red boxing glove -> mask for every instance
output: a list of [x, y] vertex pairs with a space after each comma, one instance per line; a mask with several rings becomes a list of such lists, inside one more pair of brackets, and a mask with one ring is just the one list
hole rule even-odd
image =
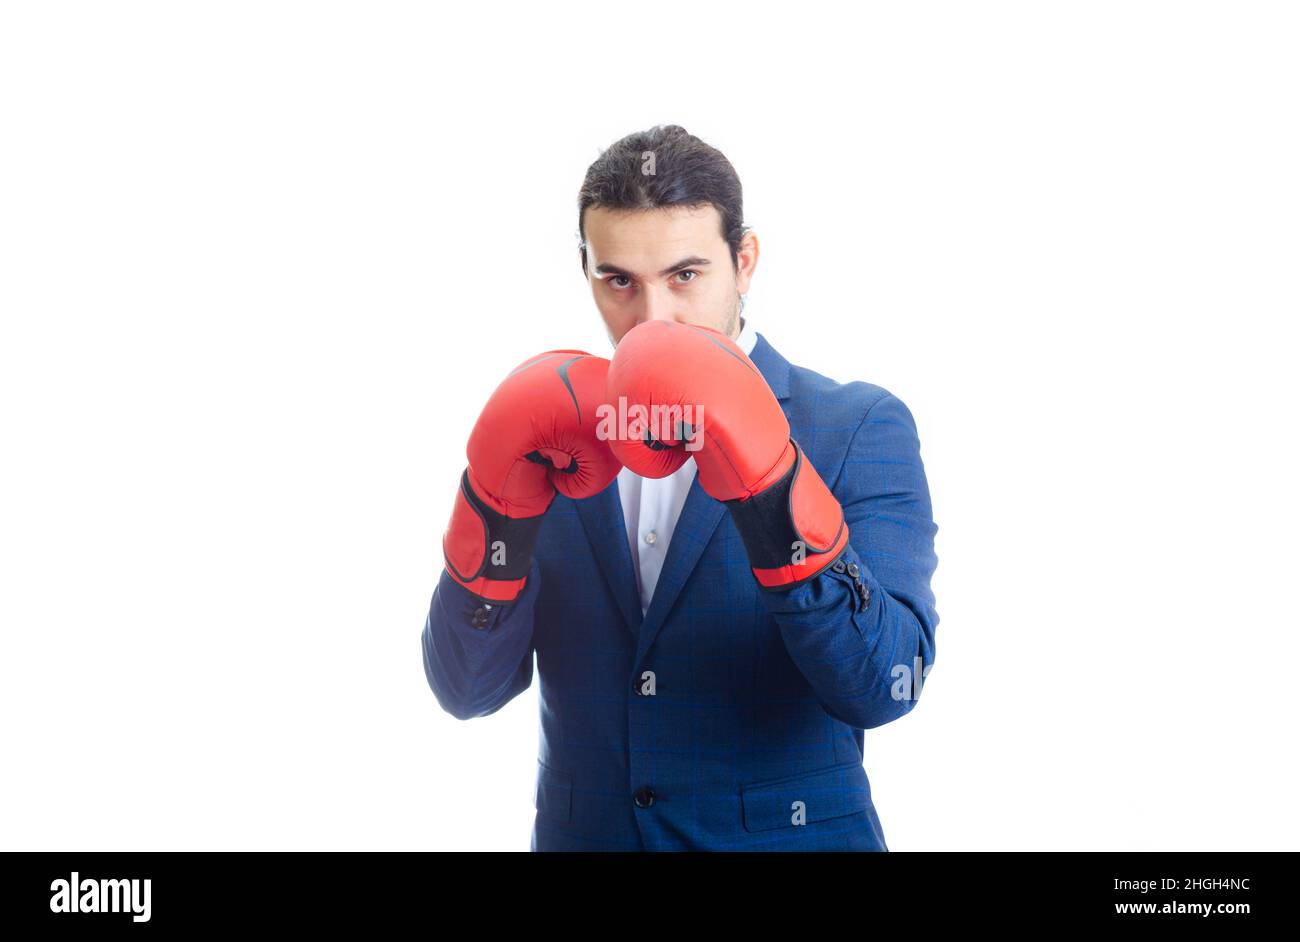
[[782, 590], [814, 578], [833, 563], [848, 545], [848, 530], [841, 507], [791, 436], [788, 421], [761, 373], [733, 341], [714, 329], [655, 320], [633, 328], [619, 341], [607, 378], [607, 399], [627, 420], [609, 440], [616, 458], [636, 473], [650, 477], [665, 477], [694, 455], [701, 488], [727, 506], [745, 544], [754, 575], [763, 587]]
[[608, 488], [621, 467], [606, 442], [596, 436], [597, 409], [603, 401], [609, 361], [574, 349], [545, 352], [522, 363], [496, 388], [472, 430], [467, 447], [468, 464], [443, 541], [444, 561], [449, 575], [483, 601], [513, 601], [524, 588], [538, 530], [556, 491], [579, 500]]

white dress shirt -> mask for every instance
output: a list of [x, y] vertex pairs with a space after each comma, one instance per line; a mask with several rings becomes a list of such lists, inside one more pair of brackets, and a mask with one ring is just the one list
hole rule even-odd
[[[643, 616], [647, 611], [660, 575], [677, 521], [696, 473], [696, 462], [689, 458], [676, 472], [664, 478], [645, 478], [624, 467], [618, 474], [618, 485], [634, 568], [637, 572], [638, 586]], [[747, 318], [741, 317], [741, 330], [736, 343], [747, 356], [751, 354], [757, 337]]]

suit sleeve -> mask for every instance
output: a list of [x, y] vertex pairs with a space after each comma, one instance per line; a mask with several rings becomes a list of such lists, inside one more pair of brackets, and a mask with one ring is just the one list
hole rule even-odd
[[855, 727], [874, 729], [911, 711], [935, 654], [935, 630], [939, 620], [930, 583], [937, 564], [933, 538], [937, 532], [914, 419], [904, 402], [888, 393], [873, 404], [852, 438], [841, 474], [831, 491], [842, 505], [849, 530], [849, 545], [834, 566], [807, 583], [783, 591], [763, 593], [791, 656], [831, 715]]
[[427, 681], [441, 707], [456, 718], [466, 720], [494, 713], [531, 685], [533, 676], [533, 642], [534, 610], [540, 579], [537, 563], [534, 559], [523, 591], [511, 602], [484, 603], [443, 571], [435, 589], [422, 633], [423, 662]]

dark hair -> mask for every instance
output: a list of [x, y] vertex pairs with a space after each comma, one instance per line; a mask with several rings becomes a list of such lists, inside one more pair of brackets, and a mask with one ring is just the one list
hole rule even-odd
[[588, 273], [584, 218], [586, 209], [594, 205], [612, 209], [645, 210], [668, 206], [714, 205], [721, 218], [722, 235], [729, 245], [734, 269], [738, 264], [738, 250], [747, 227], [743, 225], [743, 200], [741, 183], [732, 165], [724, 155], [677, 125], [662, 125], [630, 134], [606, 148], [588, 169], [578, 197], [580, 251], [583, 273]]

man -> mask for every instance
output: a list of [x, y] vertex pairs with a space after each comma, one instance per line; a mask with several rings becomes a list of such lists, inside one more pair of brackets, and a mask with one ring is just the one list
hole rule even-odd
[[[840, 384], [788, 362], [740, 315], [759, 257], [758, 238], [742, 224], [742, 186], [726, 157], [675, 125], [630, 135], [607, 149], [589, 168], [579, 198], [580, 263], [614, 346], [613, 363], [576, 351], [550, 351], [521, 364], [493, 395], [470, 440], [469, 462], [443, 544], [446, 562], [421, 637], [427, 679], [442, 708], [462, 719], [490, 715], [531, 685], [536, 655], [541, 728], [532, 850], [888, 850], [863, 765], [865, 731], [906, 715], [935, 656], [934, 520], [914, 419], [902, 400], [865, 381]], [[622, 407], [671, 402], [700, 409], [667, 431], [599, 426]]]

